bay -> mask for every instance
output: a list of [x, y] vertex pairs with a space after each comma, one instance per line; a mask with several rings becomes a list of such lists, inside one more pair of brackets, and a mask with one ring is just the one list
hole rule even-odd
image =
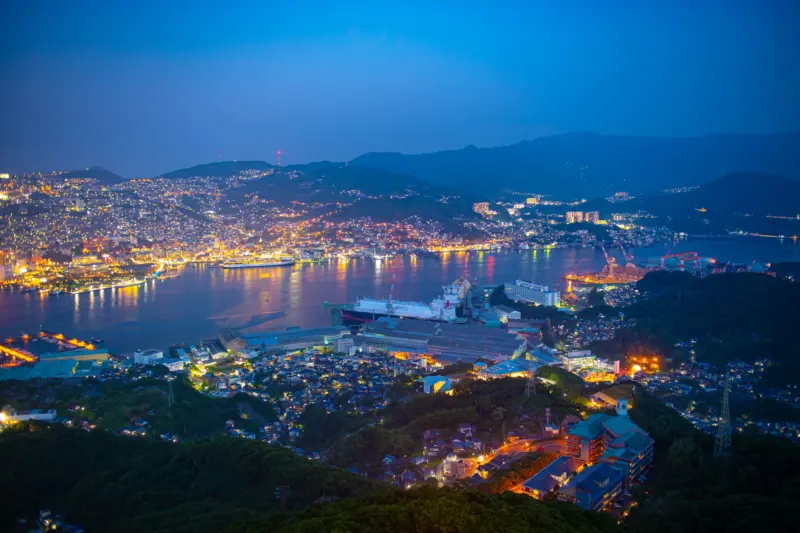
[[[183, 268], [179, 277], [126, 288], [109, 289], [76, 295], [53, 296], [6, 291], [0, 292], [0, 333], [3, 337], [35, 332], [40, 327], [86, 340], [99, 336], [112, 353], [128, 354], [139, 348], [165, 349], [172, 344], [214, 338], [221, 327], [245, 327], [247, 332], [328, 325], [332, 322], [330, 305], [353, 302], [357, 297], [387, 298], [391, 289], [394, 299], [428, 301], [442, 293], [442, 287], [462, 276], [479, 285], [494, 285], [520, 278], [555, 287], [566, 273], [600, 270], [605, 262], [601, 251], [590, 248], [558, 248], [549, 250], [452, 253], [431, 257], [400, 256], [378, 261], [364, 258], [261, 269], [225, 270], [204, 265]], [[696, 251], [701, 255], [739, 263], [800, 260], [800, 247], [791, 240], [733, 239], [684, 241], [632, 251], [641, 260], [669, 252]], [[619, 250], [611, 251], [621, 259]]]

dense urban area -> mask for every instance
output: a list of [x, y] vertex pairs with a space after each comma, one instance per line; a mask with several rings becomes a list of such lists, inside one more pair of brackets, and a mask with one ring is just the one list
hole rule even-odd
[[[185, 504], [172, 510], [165, 502], [99, 516], [87, 506], [105, 504], [95, 495], [79, 506], [63, 487], [34, 498], [35, 487], [24, 487], [3, 505], [2, 518], [62, 530], [220, 530], [253, 520], [253, 530], [327, 530], [343, 519], [353, 531], [358, 520], [348, 501], [387, 502], [410, 508], [448, 498], [450, 506], [484, 506], [487, 515], [512, 496], [542, 503], [526, 512], [546, 512], [565, 527], [650, 529], [669, 490], [675, 491], [675, 465], [724, 468], [749, 438], [769, 439], [777, 454], [800, 442], [798, 363], [788, 356], [797, 339], [791, 321], [800, 316], [794, 263], [737, 264], [691, 253], [670, 253], [640, 261], [629, 249], [685, 237], [648, 211], [625, 209], [635, 200], [622, 191], [604, 200], [615, 211], [602, 215], [583, 199], [559, 200], [532, 193], [515, 193], [505, 200], [484, 201], [391, 174], [379, 185], [364, 168], [222, 164], [227, 170], [205, 165], [150, 179], [113, 180], [101, 169], [42, 175], [1, 176], [0, 282], [7, 291], [38, 292], [44, 300], [71, 293], [114, 291], [153, 280], [168, 282], [187, 268], [277, 269], [298, 264], [361, 258], [377, 262], [396, 256], [425, 257], [456, 252], [596, 247], [604, 253], [605, 267], [595, 273], [577, 268], [552, 287], [521, 279], [486, 286], [462, 276], [429, 303], [367, 298], [330, 306], [331, 323], [254, 332], [225, 326], [211, 339], [194, 338], [168, 347], [146, 345], [133, 353], [116, 353], [99, 338], [80, 339], [42, 327], [0, 342], [0, 446], [11, 458], [17, 446], [31, 446], [45, 454], [51, 438], [74, 447], [138, 448], [149, 477], [169, 470], [164, 461], [208, 460], [226, 471], [222, 485], [234, 484], [242, 466], [229, 463], [245, 453], [265, 481], [255, 490], [262, 500], [234, 520], [228, 514], [242, 505], [241, 485], [198, 522], [189, 511], [213, 493], [176, 482], [188, 494], [170, 497]], [[106, 466], [75, 459], [70, 467], [97, 473], [80, 493], [105, 484]], [[704, 511], [673, 511], [674, 524], [701, 524]], [[18, 484], [28, 463], [20, 461], [3, 474]], [[149, 492], [143, 477], [122, 482]], [[568, 517], [569, 504], [593, 514]], [[297, 468], [273, 473], [274, 461]], [[318, 505], [304, 515], [291, 515], [313, 502]], [[787, 510], [778, 502], [775, 523]]]

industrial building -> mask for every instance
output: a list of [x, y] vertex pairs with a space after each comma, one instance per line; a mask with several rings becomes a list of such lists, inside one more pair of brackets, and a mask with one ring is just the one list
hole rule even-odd
[[560, 302], [560, 292], [556, 290], [552, 290], [547, 286], [541, 285], [526, 281], [520, 280], [514, 282], [504, 283], [504, 289], [505, 295], [509, 298], [515, 301], [547, 306], [558, 306]]
[[282, 331], [244, 335], [243, 338], [246, 342], [246, 349], [256, 351], [267, 352], [283, 350], [301, 350], [315, 347], [332, 348], [336, 347], [339, 340], [352, 337], [350, 330], [344, 326], [331, 326], [316, 328], [292, 328]]
[[503, 361], [487, 368], [479, 370], [476, 375], [482, 379], [496, 379], [508, 377], [528, 377], [533, 369], [533, 373], [540, 368], [542, 365], [531, 360], [521, 358]]
[[159, 363], [164, 356], [163, 352], [158, 350], [152, 349], [148, 349], [146, 350], [136, 350], [134, 353], [134, 364], [147, 365], [151, 365]]
[[407, 353], [430, 356], [438, 361], [447, 363], [459, 360], [472, 361], [483, 359], [498, 361], [515, 358], [524, 354], [528, 347], [527, 341], [519, 336], [502, 329], [488, 328], [474, 324], [453, 324], [383, 317], [367, 325], [359, 335], [357, 340], [364, 349], [394, 353]]

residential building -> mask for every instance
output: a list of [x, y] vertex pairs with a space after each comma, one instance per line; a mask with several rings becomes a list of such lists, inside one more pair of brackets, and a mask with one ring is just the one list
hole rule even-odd
[[586, 212], [584, 215], [584, 221], [588, 223], [598, 223], [600, 220], [600, 215], [598, 211], [593, 211], [591, 212]]
[[604, 433], [603, 422], [612, 417], [603, 413], [590, 415], [586, 420], [579, 423], [567, 432], [565, 436], [566, 446], [568, 455], [581, 459], [583, 461], [593, 463], [597, 461], [604, 451]]
[[583, 212], [579, 211], [567, 211], [565, 217], [566, 215], [566, 220], [567, 224], [570, 224], [583, 222], [584, 218]]
[[583, 469], [573, 477], [562, 487], [558, 489], [558, 494], [561, 499], [571, 501], [585, 510], [601, 511], [611, 504], [624, 490], [624, 481], [625, 477], [623, 471], [608, 463], [602, 462]]
[[560, 456], [532, 477], [525, 482], [522, 486], [523, 491], [538, 499], [542, 498], [547, 494], [554, 491], [563, 486], [578, 472], [584, 467], [584, 463], [577, 458], [566, 456]]
[[569, 429], [566, 434], [567, 454], [590, 463], [603, 462], [611, 464], [623, 473], [623, 486], [628, 487], [650, 467], [653, 460], [654, 440], [628, 417], [628, 401], [620, 398], [617, 402], [617, 417], [604, 414], [594, 414]]

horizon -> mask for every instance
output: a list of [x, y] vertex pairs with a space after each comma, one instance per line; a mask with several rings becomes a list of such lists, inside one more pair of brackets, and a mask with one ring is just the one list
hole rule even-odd
[[[238, 159], [220, 159], [202, 162], [191, 163], [181, 167], [172, 168], [149, 175], [127, 175], [102, 165], [94, 164], [69, 168], [43, 169], [31, 169], [23, 171], [10, 172], [12, 176], [55, 173], [72, 172], [83, 170], [100, 169], [114, 173], [123, 179], [158, 178], [165, 174], [176, 171], [219, 163], [244, 162], [264, 163], [274, 167], [289, 167], [328, 162], [334, 165], [348, 163], [360, 157], [372, 154], [396, 154], [406, 156], [421, 156], [445, 152], [453, 152], [473, 148], [481, 150], [510, 147], [544, 138], [577, 135], [593, 135], [607, 137], [649, 139], [695, 139], [726, 136], [759, 137], [800, 134], [800, 128], [788, 130], [763, 133], [723, 132], [679, 136], [659, 136], [601, 133], [587, 130], [558, 133], [520, 140], [516, 142], [504, 145], [486, 146], [478, 146], [471, 144], [455, 148], [436, 150], [427, 152], [409, 153], [389, 150], [380, 152], [364, 152], [346, 160], [312, 160], [277, 164], [275, 160], [271, 161], [265, 158], [251, 157], [245, 157]], [[725, 174], [753, 173], [745, 171], [735, 171]], [[779, 174], [766, 174], [786, 177]], [[718, 179], [725, 176], [718, 176], [713, 179]], [[8, 172], [7, 168], [0, 171]]]
[[445, 5], [329, 5], [322, 1], [302, 6], [249, 4], [225, 7], [198, 1], [190, 12], [177, 4], [140, 3], [134, 8], [86, 0], [67, 4], [36, 1], [5, 2], [0, 11], [1, 64], [7, 82], [0, 86], [1, 168], [9, 172], [101, 166], [127, 176], [151, 175], [208, 161], [257, 159], [272, 162], [278, 149], [285, 164], [324, 160], [343, 161], [371, 152], [428, 153], [470, 146], [504, 146], [553, 134], [592, 130], [612, 135], [680, 137], [729, 132], [760, 134], [800, 129], [800, 109], [792, 95], [800, 93], [798, 62], [800, 7], [795, 2], [742, 0], [698, 6], [688, 2], [627, 2], [605, 7], [588, 1], [519, 3], [488, 6], [467, 2], [456, 11]]

